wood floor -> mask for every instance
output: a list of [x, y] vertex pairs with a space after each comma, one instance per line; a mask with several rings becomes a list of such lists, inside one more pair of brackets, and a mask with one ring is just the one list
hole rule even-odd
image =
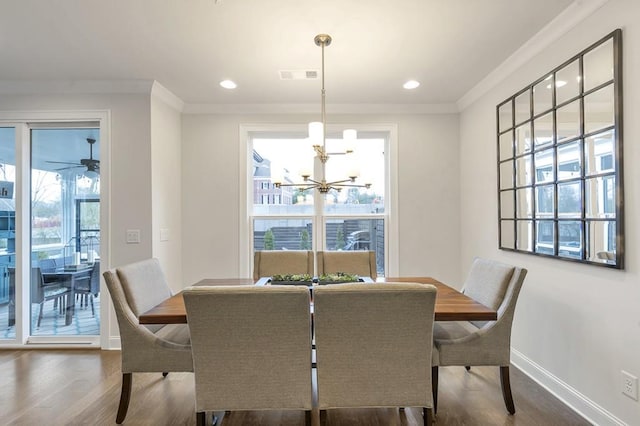
[[[119, 396], [121, 380], [119, 351], [76, 350], [0, 350], [0, 425], [114, 425]], [[517, 412], [513, 417], [507, 413], [502, 399], [498, 368], [474, 367], [469, 373], [463, 368], [440, 368], [439, 381], [440, 385], [439, 404], [436, 425], [508, 425], [533, 426], [588, 425], [588, 423], [515, 368], [511, 368], [511, 383]], [[134, 374], [132, 399], [124, 425], [195, 425], [193, 375], [188, 373], [172, 373], [163, 379], [161, 374]], [[422, 421], [417, 409], [352, 409], [328, 411], [328, 425], [344, 426], [350, 425], [420, 425]], [[304, 425], [303, 412], [278, 412], [234, 412], [224, 416], [222, 424], [226, 426], [265, 425]], [[319, 425], [319, 413], [315, 409], [312, 414], [312, 426]]]

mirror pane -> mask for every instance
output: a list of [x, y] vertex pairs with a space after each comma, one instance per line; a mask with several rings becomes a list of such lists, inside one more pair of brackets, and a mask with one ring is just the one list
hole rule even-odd
[[556, 105], [559, 105], [570, 99], [577, 97], [580, 93], [580, 84], [579, 61], [575, 60], [563, 68], [556, 72], [555, 86], [556, 90]]
[[535, 175], [536, 183], [545, 183], [554, 181], [554, 165], [553, 148], [551, 147], [541, 151], [536, 152], [534, 160], [535, 162]]
[[615, 172], [614, 134], [614, 130], [609, 131], [594, 135], [585, 139], [585, 157], [586, 161], [585, 170], [586, 175]]
[[553, 118], [552, 113], [548, 113], [535, 119], [534, 122], [534, 139], [535, 149], [538, 149], [542, 147], [547, 146], [553, 143]]
[[590, 90], [613, 79], [613, 63], [614, 59], [613, 52], [613, 40], [611, 39], [584, 55], [583, 59], [584, 79], [584, 88], [585, 92]]
[[513, 115], [512, 114], [512, 101], [510, 100], [498, 107], [499, 121], [499, 131], [501, 132], [510, 128], [512, 128]]
[[513, 220], [502, 220], [501, 223], [501, 239], [500, 243], [502, 248], [506, 248], [515, 249], [515, 236], [514, 225], [515, 225]]
[[513, 187], [513, 178], [514, 174], [513, 167], [513, 160], [509, 160], [500, 164], [500, 189], [507, 189]]
[[580, 182], [569, 182], [567, 183], [560, 183], [557, 185], [558, 189], [558, 217], [581, 217], [582, 206], [581, 187]]
[[508, 159], [513, 157], [513, 136], [512, 131], [508, 131], [500, 135], [499, 140], [500, 160]]
[[500, 191], [500, 202], [501, 210], [500, 208], [501, 218], [506, 219], [514, 219], [514, 194], [515, 196], [513, 189], [508, 191]]
[[616, 211], [615, 192], [615, 176], [603, 176], [589, 179], [585, 179], [585, 214], [587, 218], [615, 218]]
[[555, 206], [554, 185], [543, 185], [535, 188], [536, 198], [536, 218], [553, 218]]
[[520, 155], [531, 151], [532, 148], [531, 143], [531, 126], [530, 122], [522, 125], [516, 128], [516, 155]]
[[580, 101], [579, 99], [557, 109], [556, 116], [556, 120], [557, 142], [561, 142], [576, 137], [580, 135]]
[[582, 222], [578, 221], [558, 221], [558, 228], [559, 240], [558, 255], [560, 256], [580, 259], [582, 256]]
[[532, 155], [526, 155], [516, 159], [516, 186], [532, 185], [532, 175], [531, 171], [532, 165]]
[[525, 251], [533, 251], [533, 221], [517, 221], [517, 249]]
[[551, 82], [554, 74], [551, 74], [542, 81], [535, 85], [533, 89], [534, 111], [534, 115], [538, 115], [544, 112], [549, 111], [552, 107], [552, 96], [553, 92], [551, 89]]
[[537, 220], [536, 223], [536, 240], [535, 251], [538, 253], [553, 255], [554, 253], [555, 229], [555, 222], [551, 220]]
[[616, 264], [616, 249], [615, 245], [616, 235], [616, 225], [615, 221], [590, 221], [587, 225], [587, 238], [589, 250], [589, 260], [596, 262], [604, 263], [614, 265]]
[[578, 141], [558, 146], [557, 151], [558, 164], [557, 177], [558, 180], [563, 180], [576, 178], [581, 176], [581, 158], [580, 141]]
[[585, 135], [614, 125], [614, 98], [613, 85], [608, 85], [584, 97], [584, 107]]
[[515, 121], [516, 125], [525, 121], [531, 118], [530, 92], [531, 91], [527, 90], [515, 98]]
[[516, 201], [517, 209], [516, 214], [517, 218], [533, 218], [533, 197], [532, 199], [533, 190], [530, 186], [529, 188], [521, 188], [516, 191]]

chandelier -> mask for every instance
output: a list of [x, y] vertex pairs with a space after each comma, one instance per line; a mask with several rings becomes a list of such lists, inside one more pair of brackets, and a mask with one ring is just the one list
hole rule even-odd
[[[321, 122], [315, 122], [309, 123], [309, 136], [313, 143], [313, 148], [317, 157], [321, 163], [321, 174], [319, 179], [312, 179], [310, 173], [306, 171], [301, 174], [303, 182], [299, 183], [284, 183], [277, 181], [273, 182], [277, 188], [289, 186], [296, 187], [301, 191], [305, 191], [311, 189], [317, 189], [321, 194], [326, 194], [332, 189], [338, 191], [345, 187], [362, 188], [371, 188], [371, 183], [361, 184], [357, 184], [356, 181], [358, 174], [355, 170], [349, 173], [347, 178], [341, 180], [326, 182], [326, 164], [331, 155], [343, 155], [352, 153], [352, 149], [348, 149], [343, 152], [327, 152], [326, 145], [326, 121], [324, 71], [324, 48], [330, 45], [332, 41], [331, 35], [323, 34], [319, 34], [314, 39], [315, 44], [321, 47], [322, 53], [322, 71], [321, 76], [322, 80], [321, 99]], [[352, 129], [344, 130], [343, 139], [350, 140], [354, 140], [358, 137], [356, 131]]]

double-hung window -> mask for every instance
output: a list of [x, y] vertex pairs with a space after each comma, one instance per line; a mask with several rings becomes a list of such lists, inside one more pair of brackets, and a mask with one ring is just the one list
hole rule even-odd
[[[304, 174], [319, 182], [323, 177], [322, 164], [305, 134], [298, 131], [272, 131], [248, 132], [247, 165], [249, 186], [253, 191], [248, 208], [251, 253], [258, 250], [299, 250], [328, 251], [371, 250], [376, 252], [378, 275], [384, 276], [388, 263], [388, 212], [390, 131], [360, 131], [357, 140], [347, 143], [338, 132], [333, 133], [328, 129], [325, 150], [330, 154], [324, 168], [324, 177], [327, 182], [342, 181], [353, 175], [357, 175], [354, 185], [370, 184], [370, 187], [345, 187], [340, 190], [332, 189], [324, 195], [314, 188], [304, 190], [295, 184], [304, 183]], [[274, 182], [286, 184], [279, 187]]]

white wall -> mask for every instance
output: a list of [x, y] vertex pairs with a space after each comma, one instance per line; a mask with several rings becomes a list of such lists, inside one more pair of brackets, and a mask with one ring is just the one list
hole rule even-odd
[[[640, 137], [640, 87], [638, 81], [640, 67], [640, 3], [635, 0], [612, 0], [502, 82], [460, 114], [461, 167], [461, 263], [467, 266], [475, 254], [525, 266], [529, 271], [516, 310], [512, 344], [514, 351], [512, 361], [598, 424], [640, 424], [640, 403], [621, 394], [621, 369], [640, 377], [640, 280], [638, 274], [638, 249], [640, 238], [637, 222], [640, 193], [640, 170], [634, 165], [640, 162], [640, 150], [637, 142]], [[626, 224], [626, 271], [620, 271], [497, 250], [497, 223], [495, 106], [502, 101], [618, 27], [623, 28], [624, 64], [624, 165]]]
[[[103, 269], [147, 258], [152, 255], [151, 232], [151, 179], [150, 148], [150, 119], [149, 94], [114, 94], [110, 95], [98, 94], [88, 95], [66, 94], [36, 95], [0, 95], [0, 111], [60, 111], [111, 110], [110, 140], [100, 142], [107, 143], [110, 154], [110, 218], [108, 230], [102, 230], [102, 239], [108, 238], [110, 250], [108, 265], [103, 262], [101, 266]], [[125, 244], [125, 234], [127, 229], [141, 229], [141, 244]], [[118, 331], [115, 316], [112, 311], [108, 320], [108, 338], [112, 341], [118, 337]]]
[[[455, 284], [459, 279], [459, 191], [458, 115], [331, 115], [329, 122], [334, 123], [398, 124], [399, 237], [399, 270], [402, 275], [432, 275]], [[239, 238], [239, 227], [244, 220], [243, 213], [239, 211], [240, 197], [244, 192], [239, 183], [239, 128], [241, 124], [280, 123], [284, 124], [305, 123], [318, 117], [305, 115], [236, 115], [214, 114], [192, 115], [183, 115], [183, 148], [182, 153], [183, 187], [183, 280], [186, 285], [205, 277], [233, 277], [244, 274], [239, 265], [239, 252], [243, 246]]]
[[181, 251], [182, 242], [181, 221], [181, 211], [182, 207], [181, 192], [181, 111], [175, 107], [176, 102], [171, 102], [170, 93], [156, 82], [152, 91], [151, 102], [151, 180], [152, 202], [152, 224], [151, 235], [153, 256], [159, 259], [169, 284], [174, 291], [178, 291], [182, 288]]

